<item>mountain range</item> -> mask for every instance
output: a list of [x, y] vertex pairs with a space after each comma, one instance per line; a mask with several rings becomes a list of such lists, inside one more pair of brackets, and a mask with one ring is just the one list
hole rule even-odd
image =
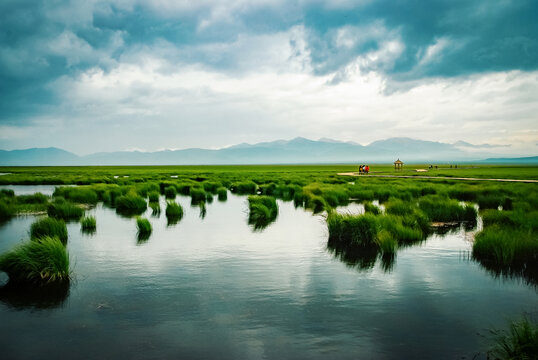
[[497, 159], [488, 150], [494, 145], [485, 144], [475, 145], [460, 141], [453, 144], [404, 138], [393, 138], [377, 141], [365, 146], [354, 142], [345, 142], [325, 138], [314, 140], [299, 137], [291, 140], [281, 140], [251, 144], [244, 143], [216, 150], [196, 148], [150, 152], [133, 151], [103, 152], [82, 156], [57, 148], [36, 148], [10, 151], [0, 150], [0, 166], [58, 166], [71, 165], [75, 166], [92, 165], [190, 165], [245, 164], [297, 164], [328, 163], [382, 163], [393, 162], [398, 158], [405, 162], [425, 163], [477, 161], [483, 159], [489, 162], [507, 162], [538, 163], [538, 157], [521, 158], [521, 161], [507, 156]]

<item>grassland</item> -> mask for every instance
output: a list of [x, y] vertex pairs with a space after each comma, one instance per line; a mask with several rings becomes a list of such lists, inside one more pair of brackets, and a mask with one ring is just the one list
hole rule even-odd
[[[371, 264], [376, 257], [384, 258], [387, 267], [398, 248], [423, 240], [432, 230], [430, 226], [433, 222], [464, 224], [470, 227], [475, 226], [477, 211], [484, 219], [484, 229], [477, 234], [473, 249], [473, 258], [496, 275], [521, 276], [534, 283], [538, 283], [538, 228], [538, 184], [483, 181], [461, 181], [454, 178], [538, 179], [538, 166], [478, 166], [465, 164], [443, 165], [430, 169], [428, 165], [405, 165], [404, 170], [398, 172], [390, 165], [375, 165], [370, 165], [372, 175], [427, 175], [433, 178], [392, 178], [368, 176], [353, 177], [339, 176], [338, 173], [356, 172], [358, 167], [349, 165], [222, 166], [96, 167], [2, 167], [0, 172], [11, 173], [0, 177], [0, 184], [30, 184], [81, 185], [76, 187], [58, 187], [52, 198], [41, 195], [23, 197], [4, 191], [0, 193], [0, 222], [31, 209], [48, 210], [49, 216], [67, 220], [77, 220], [84, 215], [84, 207], [101, 202], [125, 216], [139, 215], [146, 211], [148, 197], [155, 216], [161, 211], [158, 205], [159, 194], [171, 200], [178, 195], [190, 196], [192, 205], [199, 206], [201, 218], [207, 214], [207, 206], [216, 195], [220, 201], [226, 201], [228, 192], [266, 198], [267, 204], [254, 200], [250, 202], [249, 222], [254, 225], [264, 219], [275, 219], [272, 202], [276, 199], [293, 202], [295, 206], [307, 208], [314, 213], [326, 212], [329, 231], [329, 245], [337, 256], [366, 265]], [[366, 215], [344, 217], [334, 213], [333, 209], [353, 201], [365, 203]], [[379, 201], [386, 210], [370, 203], [375, 200]], [[414, 169], [428, 169], [425, 174]]]

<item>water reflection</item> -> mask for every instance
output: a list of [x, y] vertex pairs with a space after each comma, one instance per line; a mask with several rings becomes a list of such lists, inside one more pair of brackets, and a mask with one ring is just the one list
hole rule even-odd
[[22, 284], [9, 282], [4, 286], [0, 288], [0, 302], [1, 302], [13, 308], [22, 310], [27, 309], [49, 309], [62, 307], [69, 295], [70, 287], [70, 282], [65, 282], [49, 284], [38, 286], [34, 284]]
[[529, 265], [514, 263], [510, 265], [500, 265], [495, 262], [484, 259], [478, 259], [473, 256], [473, 260], [480, 264], [487, 272], [495, 278], [506, 279], [521, 279], [528, 285], [538, 286], [538, 266], [537, 262]]
[[371, 270], [375, 265], [378, 258], [380, 260], [382, 268], [385, 272], [391, 272], [393, 269], [395, 261], [395, 254], [382, 254], [377, 246], [345, 246], [335, 242], [329, 241], [327, 244], [327, 249], [333, 256], [341, 261], [349, 267], [362, 271]]
[[94, 236], [96, 233], [96, 228], [87, 228], [81, 227], [81, 233], [85, 234], [86, 235]]
[[[324, 218], [279, 201], [279, 218], [263, 231], [253, 232], [247, 221], [246, 197], [231, 195], [226, 203], [214, 202], [203, 220], [197, 208], [189, 209], [190, 197], [179, 196], [177, 200], [186, 210], [180, 226], [170, 227], [165, 216], [152, 218], [152, 240], [138, 244], [134, 219], [117, 216], [114, 210], [100, 205], [91, 210], [99, 223], [95, 237], [86, 242], [78, 224], [68, 224], [69, 250], [77, 280], [75, 286], [35, 306], [35, 296], [0, 295], [0, 333], [2, 337], [2, 357], [9, 358], [63, 357], [67, 354], [83, 354], [88, 360], [110, 357], [251, 359], [255, 358], [322, 359], [470, 358], [483, 348], [478, 330], [503, 322], [506, 317], [536, 308], [536, 290], [515, 281], [496, 281], [475, 262], [461, 259], [472, 247], [462, 233], [432, 234], [426, 241], [399, 248], [396, 259], [366, 250], [336, 248], [327, 244], [327, 228]], [[26, 237], [33, 218], [17, 217], [0, 230], [0, 251], [7, 250]], [[59, 309], [38, 313], [33, 309], [45, 307]], [[149, 208], [143, 216], [149, 218], [152, 212]], [[165, 199], [161, 198], [161, 207], [166, 206]]]
[[137, 245], [141, 245], [146, 243], [149, 239], [151, 235], [151, 233], [143, 232], [138, 232], [137, 235]]

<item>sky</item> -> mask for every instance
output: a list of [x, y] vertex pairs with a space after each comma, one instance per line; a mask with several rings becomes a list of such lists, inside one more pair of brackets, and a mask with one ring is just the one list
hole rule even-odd
[[395, 136], [451, 143], [462, 140], [500, 154], [538, 155], [538, 2], [534, 0], [221, 0], [95, 0], [75, 1], [1, 0], [0, 5], [0, 149], [6, 150], [54, 146], [82, 155], [103, 151], [180, 149], [193, 147], [219, 148], [244, 142], [253, 143], [298, 137], [335, 139], [365, 144]]

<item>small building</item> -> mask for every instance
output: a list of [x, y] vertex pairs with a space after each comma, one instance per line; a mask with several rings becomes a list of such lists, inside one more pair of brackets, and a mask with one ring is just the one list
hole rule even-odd
[[395, 169], [398, 170], [402, 170], [403, 165], [404, 163], [398, 158], [394, 163]]

